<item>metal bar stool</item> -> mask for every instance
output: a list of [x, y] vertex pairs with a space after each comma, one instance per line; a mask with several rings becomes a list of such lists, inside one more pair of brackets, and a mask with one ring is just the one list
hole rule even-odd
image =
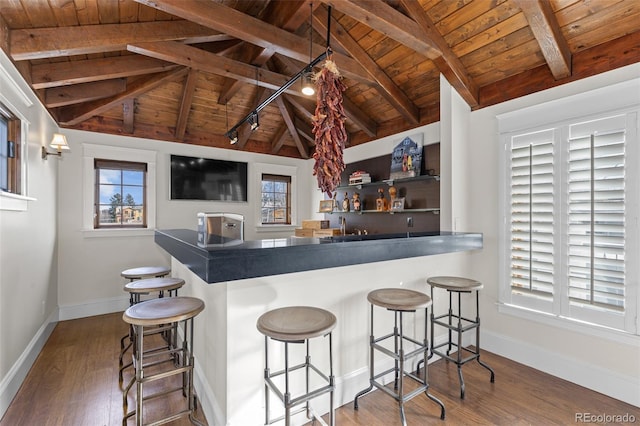
[[[428, 277], [427, 282], [431, 287], [431, 298], [433, 299], [434, 288], [446, 289], [449, 294], [449, 308], [447, 313], [435, 317], [432, 309], [431, 316], [431, 354], [436, 354], [457, 365], [460, 387], [460, 398], [465, 399], [465, 385], [461, 367], [468, 362], [475, 360], [490, 372], [490, 382], [494, 384], [495, 376], [494, 370], [480, 359], [480, 328], [479, 305], [479, 290], [483, 288], [483, 284], [475, 280], [465, 278], [449, 276]], [[475, 319], [466, 318], [462, 315], [461, 294], [475, 292], [476, 300], [476, 314]], [[444, 327], [448, 330], [448, 340], [433, 347], [434, 337], [434, 329], [436, 325]], [[463, 332], [475, 329], [476, 339], [475, 350], [462, 346], [462, 340]], [[453, 293], [457, 294], [457, 314], [453, 309]], [[456, 357], [450, 356], [453, 346], [456, 348]], [[457, 335], [455, 342], [453, 338], [454, 331]], [[463, 352], [470, 355], [463, 358]], [[447, 347], [446, 352], [442, 351], [442, 347]]]
[[[370, 374], [369, 387], [358, 393], [354, 400], [354, 409], [358, 410], [358, 398], [369, 392], [375, 387], [383, 391], [397, 400], [400, 408], [400, 417], [402, 425], [406, 426], [404, 403], [423, 392], [430, 399], [438, 404], [441, 409], [440, 419], [445, 419], [445, 407], [441, 401], [429, 393], [428, 372], [427, 362], [429, 347], [427, 332], [428, 309], [433, 302], [430, 297], [420, 292], [408, 289], [387, 288], [371, 291], [366, 298], [370, 304]], [[425, 308], [424, 338], [422, 342], [404, 335], [403, 324], [403, 313], [414, 313], [419, 309]], [[374, 305], [394, 312], [395, 323], [393, 332], [378, 338], [374, 338]], [[394, 359], [394, 367], [375, 375], [374, 368], [374, 355], [376, 350]], [[405, 370], [405, 363], [417, 356], [421, 356], [425, 364], [422, 377]], [[394, 392], [388, 388], [377, 379], [394, 372]], [[408, 377], [418, 383], [418, 388], [405, 393], [404, 382], [404, 377]], [[388, 339], [393, 339], [393, 351], [380, 344]], [[410, 351], [405, 350], [405, 341], [414, 347]]]
[[132, 281], [141, 279], [162, 277], [170, 274], [171, 270], [169, 267], [163, 266], [145, 266], [141, 267], [137, 267], [125, 270], [121, 272], [121, 276]]
[[[161, 278], [156, 278], [142, 279], [127, 283], [124, 288], [130, 295], [131, 306], [141, 302], [141, 296], [156, 292], [158, 298], [163, 298], [166, 293], [169, 297], [178, 295], [178, 291], [185, 283], [184, 279], [171, 277], [165, 277]], [[124, 365], [124, 356], [126, 352], [133, 344], [133, 328], [130, 326], [129, 334], [125, 335], [121, 340], [121, 350], [119, 358], [119, 382], [121, 386], [123, 382], [123, 373], [125, 369], [133, 365], [133, 360]], [[164, 327], [153, 329], [147, 329], [146, 335], [157, 333], [163, 333], [166, 343], [176, 345], [176, 334], [171, 332]], [[134, 376], [124, 390], [123, 398], [126, 400], [128, 392], [134, 381]], [[148, 350], [147, 353], [162, 350], [164, 346]], [[127, 340], [130, 342], [125, 346]]]
[[[194, 416], [196, 402], [193, 387], [193, 370], [194, 366], [193, 347], [193, 320], [205, 307], [204, 302], [198, 298], [188, 297], [173, 297], [145, 301], [134, 305], [128, 308], [123, 315], [123, 320], [133, 326], [135, 343], [134, 358], [136, 393], [136, 408], [129, 412], [126, 398], [123, 405], [124, 414], [123, 419], [123, 426], [127, 424], [127, 419], [135, 415], [137, 426], [144, 425], [144, 402], [154, 398], [161, 397], [176, 391], [181, 391], [187, 398], [187, 408], [179, 412], [147, 424], [156, 425], [167, 423], [188, 416], [191, 422], [198, 425], [202, 424]], [[177, 328], [182, 324], [183, 338], [182, 343], [177, 347], [168, 347], [164, 351], [151, 354], [145, 353], [145, 330], [149, 327], [156, 327], [164, 324], [175, 324]], [[182, 374], [182, 386], [162, 391], [149, 395], [144, 395], [144, 385], [152, 381], [168, 378], [178, 374]], [[145, 359], [165, 354], [176, 355], [177, 362], [169, 368], [149, 370], [156, 363], [145, 363]]]
[[[264, 372], [265, 386], [265, 424], [268, 425], [283, 419], [286, 426], [290, 426], [291, 416], [306, 410], [308, 418], [313, 418], [326, 425], [322, 418], [316, 414], [310, 405], [310, 400], [324, 394], [329, 393], [330, 397], [330, 425], [335, 426], [334, 401], [335, 379], [333, 373], [332, 340], [332, 331], [336, 324], [336, 317], [330, 312], [319, 308], [304, 306], [295, 306], [276, 309], [265, 313], [257, 319], [257, 328], [265, 337], [265, 368]], [[322, 336], [329, 336], [329, 372], [328, 376], [310, 362], [309, 343], [310, 339]], [[268, 346], [269, 338], [284, 343], [285, 365], [284, 370], [271, 373], [269, 366]], [[290, 372], [304, 368], [305, 376], [305, 393], [292, 397], [290, 387]], [[303, 363], [293, 366], [289, 366], [289, 344], [302, 344], [306, 344], [306, 357]], [[283, 403], [285, 408], [285, 415], [274, 419], [270, 419], [269, 397], [270, 391], [276, 394]], [[311, 371], [315, 372], [327, 384], [311, 390], [309, 381]], [[284, 374], [285, 387], [284, 395], [272, 379]], [[292, 413], [292, 408], [305, 402], [304, 407]]]

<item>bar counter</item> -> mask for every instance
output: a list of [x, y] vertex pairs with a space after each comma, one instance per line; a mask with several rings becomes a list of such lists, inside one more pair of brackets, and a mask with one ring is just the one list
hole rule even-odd
[[[201, 298], [207, 307], [195, 320], [195, 388], [209, 424], [236, 426], [264, 424], [264, 337], [256, 328], [257, 319], [268, 310], [286, 306], [315, 306], [332, 312], [338, 321], [333, 338], [336, 385], [336, 406], [350, 403], [357, 392], [368, 385], [368, 329], [369, 307], [366, 295], [372, 290], [380, 288], [408, 288], [424, 292], [428, 291], [427, 276], [463, 274], [469, 256], [473, 256], [482, 249], [483, 242], [481, 233], [421, 233], [312, 238], [268, 239], [221, 244], [204, 248], [198, 246], [197, 231], [177, 229], [156, 231], [155, 242], [171, 255], [172, 276], [184, 279], [186, 284], [179, 290], [181, 295]], [[413, 320], [405, 324], [405, 335], [417, 338], [423, 334], [424, 314], [419, 312]], [[312, 357], [317, 365], [328, 365], [325, 345], [320, 342], [311, 344]], [[321, 414], [328, 412], [328, 397], [321, 397], [313, 400], [314, 409]], [[304, 359], [304, 345], [292, 345], [291, 359]], [[436, 294], [434, 305], [445, 306], [446, 295]], [[301, 413], [291, 425], [298, 426], [309, 422]], [[438, 413], [426, 415], [424, 422], [440, 422]], [[384, 311], [381, 324], [392, 324], [393, 319]], [[292, 389], [300, 389], [300, 376], [291, 381]], [[282, 353], [272, 353], [273, 359], [282, 362]], [[389, 369], [391, 365], [381, 365], [382, 370]], [[273, 408], [277, 411], [279, 406], [274, 400]], [[413, 371], [416, 365], [406, 366]]]
[[172, 256], [185, 265], [205, 282], [215, 283], [351, 265], [480, 249], [483, 243], [481, 233], [422, 232], [370, 235], [353, 235], [316, 238], [302, 238], [296, 237], [210, 244], [207, 248], [198, 246], [197, 231], [184, 229], [156, 230], [155, 235], [155, 242]]

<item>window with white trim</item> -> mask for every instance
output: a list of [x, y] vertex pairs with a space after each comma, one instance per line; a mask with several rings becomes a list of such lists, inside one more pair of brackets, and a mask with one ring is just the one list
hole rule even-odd
[[[156, 227], [156, 186], [157, 153], [154, 151], [113, 146], [83, 143], [83, 228], [86, 236], [91, 237], [130, 235], [149, 235]], [[139, 184], [139, 180], [133, 180], [126, 176], [118, 182], [123, 184], [122, 193], [124, 215], [130, 214], [129, 218], [135, 219], [137, 213], [133, 211], [136, 206], [140, 205], [139, 201], [143, 199], [144, 209], [144, 218], [147, 227], [135, 226], [96, 226], [97, 221], [101, 221], [100, 214], [95, 203], [101, 199], [97, 194], [101, 182], [107, 184], [112, 181], [108, 179], [102, 180], [96, 170], [96, 161], [104, 161], [122, 165], [140, 163], [140, 168], [146, 167], [144, 186], [144, 194], [141, 199], [139, 191], [134, 193], [134, 188]], [[131, 193], [134, 202], [127, 202], [127, 193]], [[106, 202], [97, 204], [111, 204], [107, 196]], [[131, 211], [127, 211], [127, 207], [134, 206]]]
[[269, 174], [263, 173], [261, 181], [261, 224], [291, 224], [291, 176]]
[[501, 249], [504, 268], [500, 298], [503, 303], [549, 314], [638, 334], [636, 316], [638, 301], [638, 192], [638, 171], [640, 164], [637, 135], [638, 111], [626, 111], [560, 123], [550, 126], [506, 133], [501, 136], [505, 146], [504, 225], [504, 239]]
[[146, 228], [146, 186], [147, 164], [134, 162], [99, 159], [94, 160], [96, 174], [95, 178], [96, 186], [94, 206], [95, 210], [94, 215], [95, 219], [94, 228]]
[[21, 139], [20, 135], [21, 125], [21, 121], [13, 114], [4, 105], [0, 104], [0, 190], [15, 194], [22, 194], [21, 173], [22, 160], [21, 157]]

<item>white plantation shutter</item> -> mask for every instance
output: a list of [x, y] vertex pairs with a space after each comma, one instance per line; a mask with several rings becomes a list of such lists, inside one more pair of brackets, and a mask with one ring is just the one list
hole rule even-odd
[[549, 298], [553, 295], [554, 235], [554, 174], [553, 165], [554, 133], [552, 129], [540, 132], [513, 137], [511, 149], [511, 198], [511, 290], [516, 293]]
[[570, 126], [568, 161], [568, 190], [567, 203], [568, 225], [568, 292], [570, 304], [623, 312], [625, 308], [625, 133], [626, 119], [625, 114]]
[[505, 220], [501, 250], [501, 264], [504, 275], [500, 296], [502, 303], [552, 315], [627, 331], [638, 335], [637, 313], [640, 288], [640, 232], [639, 228], [640, 182], [640, 149], [638, 142], [638, 114], [634, 111], [582, 121], [573, 120], [552, 127], [506, 133], [502, 135], [505, 148], [505, 184], [503, 188]]

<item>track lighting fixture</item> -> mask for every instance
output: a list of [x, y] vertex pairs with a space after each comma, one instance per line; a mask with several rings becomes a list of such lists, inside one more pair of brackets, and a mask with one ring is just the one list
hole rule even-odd
[[237, 130], [233, 130], [228, 133], [228, 136], [232, 145], [237, 143], [238, 141], [238, 132]]
[[302, 93], [307, 96], [311, 96], [315, 94], [315, 90], [314, 83], [312, 79], [312, 72], [311, 68], [308, 68], [303, 75], [301, 80], [302, 82]]
[[250, 129], [253, 131], [257, 130], [259, 127], [259, 117], [257, 112], [255, 112], [250, 116], [249, 121], [250, 125]]

